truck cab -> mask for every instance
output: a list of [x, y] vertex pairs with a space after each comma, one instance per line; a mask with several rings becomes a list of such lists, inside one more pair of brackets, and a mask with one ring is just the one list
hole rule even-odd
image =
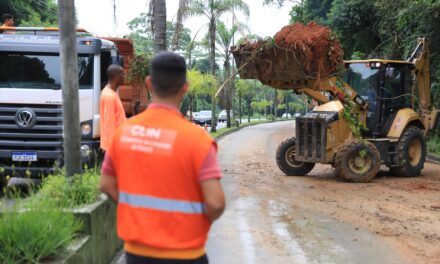
[[[32, 28], [28, 30], [14, 31], [10, 34], [0, 34], [0, 176], [24, 177], [38, 177], [52, 173], [63, 166], [63, 120], [59, 35], [57, 30], [47, 30], [40, 28]], [[125, 70], [133, 54], [133, 48], [123, 58], [119, 53], [118, 47], [113, 41], [89, 36], [86, 32], [79, 32], [77, 40], [79, 95], [81, 138], [81, 156], [83, 164], [90, 167], [95, 165], [100, 153], [100, 116], [99, 107], [101, 90], [107, 82], [106, 70], [109, 65], [114, 63], [125, 64]], [[141, 99], [141, 92], [133, 92], [134, 87], [124, 84], [125, 94], [121, 96], [128, 115], [135, 113], [132, 103], [141, 101], [145, 104], [146, 97]], [[138, 97], [134, 98], [135, 93]]]

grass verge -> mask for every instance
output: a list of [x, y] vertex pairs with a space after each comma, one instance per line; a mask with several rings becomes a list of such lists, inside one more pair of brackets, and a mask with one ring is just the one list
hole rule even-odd
[[75, 208], [95, 202], [100, 193], [99, 190], [99, 184], [100, 174], [99, 169], [90, 169], [83, 172], [83, 174], [70, 177], [66, 177], [61, 173], [56, 175], [52, 175], [45, 178], [39, 191], [33, 196], [28, 199], [27, 203], [31, 205], [43, 203], [46, 201], [51, 201], [56, 206], [60, 208]]
[[[258, 124], [260, 124], [273, 122], [275, 121], [267, 120], [262, 120], [260, 121], [252, 121], [248, 123], [243, 123], [238, 127], [234, 126], [230, 128], [226, 128], [217, 129], [217, 131], [215, 132], [211, 132], [210, 135], [214, 138], [216, 138], [230, 131], [234, 130], [248, 126]], [[283, 121], [281, 120], [275, 120], [278, 121]]]
[[31, 191], [30, 197], [22, 199], [17, 194], [14, 207], [4, 209], [0, 216], [0, 263], [40, 263], [43, 261], [50, 261], [52, 258], [62, 254], [68, 244], [75, 238], [75, 234], [79, 232], [82, 228], [82, 223], [71, 212], [64, 210], [80, 207], [95, 202], [99, 194], [99, 178], [100, 174], [98, 169], [85, 170], [84, 174], [71, 177], [65, 177], [61, 172], [57, 174], [46, 177], [38, 190]]
[[62, 254], [67, 245], [74, 239], [75, 235], [82, 227], [82, 223], [74, 217], [73, 213], [67, 213], [58, 208], [54, 207], [52, 203], [41, 203], [38, 207], [31, 210], [25, 210], [15, 207], [4, 212], [0, 218], [0, 263], [10, 264], [15, 263], [40, 263], [43, 261]]

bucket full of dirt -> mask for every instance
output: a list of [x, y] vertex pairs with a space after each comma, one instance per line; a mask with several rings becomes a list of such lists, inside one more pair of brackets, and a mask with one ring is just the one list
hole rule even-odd
[[244, 79], [258, 79], [264, 84], [283, 89], [289, 89], [302, 82], [309, 79], [323, 79], [338, 72], [343, 64], [343, 51], [339, 42], [335, 35], [329, 28], [311, 22], [306, 25], [298, 23], [283, 27], [271, 40], [261, 40], [251, 43], [244, 43], [236, 47], [232, 47], [231, 51], [233, 55], [239, 70], [240, 77]]

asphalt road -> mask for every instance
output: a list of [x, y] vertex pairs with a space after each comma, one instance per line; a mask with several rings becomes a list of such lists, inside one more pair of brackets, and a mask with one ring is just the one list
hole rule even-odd
[[[274, 159], [276, 148], [279, 143], [293, 132], [293, 122], [278, 122], [248, 127], [226, 137], [219, 142], [219, 159], [224, 171], [223, 183], [227, 196], [227, 209], [221, 219], [213, 225], [207, 245], [208, 256], [213, 264], [239, 263], [257, 264], [257, 263], [407, 263], [386, 241], [368, 231], [348, 223], [344, 223], [308, 208], [300, 208], [301, 200], [293, 200], [291, 194], [292, 190], [282, 182], [284, 177], [277, 168]], [[290, 178], [291, 182], [296, 178]]]

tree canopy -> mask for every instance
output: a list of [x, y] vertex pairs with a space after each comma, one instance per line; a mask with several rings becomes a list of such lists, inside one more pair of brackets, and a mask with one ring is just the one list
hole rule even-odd
[[13, 15], [15, 20], [16, 26], [53, 26], [57, 25], [58, 21], [57, 7], [56, 3], [52, 0], [0, 0], [0, 15], [7, 13]]

